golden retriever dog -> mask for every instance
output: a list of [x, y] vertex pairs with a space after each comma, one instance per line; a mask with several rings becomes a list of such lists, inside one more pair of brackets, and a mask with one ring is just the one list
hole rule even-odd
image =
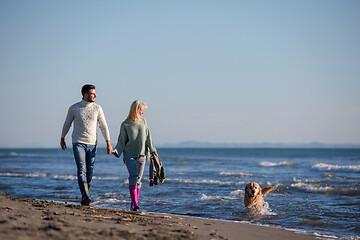
[[259, 184], [255, 182], [251, 182], [246, 185], [245, 189], [244, 202], [245, 206], [247, 209], [256, 210], [261, 210], [263, 206], [264, 202], [263, 197], [274, 189], [274, 187], [270, 186], [263, 189], [261, 189]]

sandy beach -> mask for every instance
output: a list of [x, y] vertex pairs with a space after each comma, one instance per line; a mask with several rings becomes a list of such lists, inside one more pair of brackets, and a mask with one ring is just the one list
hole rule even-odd
[[134, 212], [122, 210], [91, 207], [86, 207], [79, 205], [53, 202], [22, 198], [9, 197], [2, 193], [0, 195], [0, 239], [113, 239], [239, 239], [256, 240], [265, 239], [269, 240], [274, 239], [315, 239], [314, 236], [306, 235], [276, 228], [258, 226], [247, 224], [225, 221], [164, 214], [160, 214], [145, 212]]

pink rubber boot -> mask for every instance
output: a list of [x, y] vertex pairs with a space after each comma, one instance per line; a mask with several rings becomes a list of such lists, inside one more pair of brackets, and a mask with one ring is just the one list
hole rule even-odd
[[138, 204], [139, 202], [140, 188], [137, 188], [137, 198], [136, 199]]
[[137, 195], [137, 189], [136, 185], [129, 185], [129, 188], [131, 200], [131, 210], [133, 211], [137, 211], [140, 207], [138, 206]]

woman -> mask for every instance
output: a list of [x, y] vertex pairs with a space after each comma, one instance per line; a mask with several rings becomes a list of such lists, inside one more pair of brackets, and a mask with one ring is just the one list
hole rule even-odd
[[138, 204], [139, 194], [140, 196], [141, 181], [144, 170], [146, 159], [149, 153], [154, 153], [157, 157], [157, 152], [153, 145], [152, 139], [146, 121], [142, 116], [147, 106], [143, 102], [136, 100], [131, 105], [128, 117], [121, 125], [120, 132], [117, 144], [112, 153], [118, 158], [123, 153], [123, 158], [129, 173], [129, 188], [131, 200], [131, 210], [136, 212], [140, 208]]

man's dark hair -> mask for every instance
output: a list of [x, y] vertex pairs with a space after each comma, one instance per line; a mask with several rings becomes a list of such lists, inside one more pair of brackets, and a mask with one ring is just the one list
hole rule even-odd
[[86, 94], [88, 94], [91, 89], [95, 89], [95, 86], [90, 84], [87, 84], [83, 86], [81, 92], [83, 96]]

